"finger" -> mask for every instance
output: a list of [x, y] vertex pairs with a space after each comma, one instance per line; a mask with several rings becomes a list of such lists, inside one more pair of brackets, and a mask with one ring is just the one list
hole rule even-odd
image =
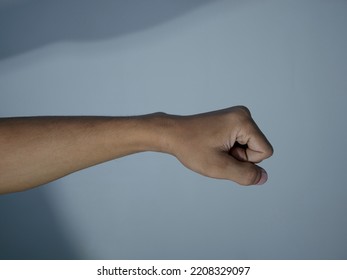
[[243, 162], [247, 162], [248, 160], [248, 156], [246, 152], [246, 147], [242, 147], [243, 145], [242, 146], [235, 143], [235, 145], [230, 149], [229, 154], [230, 155], [236, 159]]
[[[229, 155], [233, 156], [235, 158], [240, 161], [246, 162], [249, 161], [247, 152], [248, 146], [249, 145], [242, 145], [237, 142], [236, 141], [234, 145], [229, 151]], [[251, 161], [254, 163], [259, 163], [262, 161]], [[248, 152], [249, 154], [249, 151]]]
[[[248, 127], [244, 128], [237, 137], [236, 141], [243, 145], [247, 145], [245, 151], [245, 156], [246, 160], [250, 162], [257, 163], [269, 157], [273, 154], [273, 147], [265, 136], [253, 120]], [[236, 149], [238, 154], [241, 153], [240, 149]]]

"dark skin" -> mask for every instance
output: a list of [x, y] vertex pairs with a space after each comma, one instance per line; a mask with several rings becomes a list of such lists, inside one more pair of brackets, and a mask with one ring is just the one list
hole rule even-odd
[[214, 178], [231, 180], [241, 185], [253, 185], [266, 183], [267, 177], [267, 172], [256, 164], [273, 155], [273, 148], [252, 118], [248, 109], [243, 106], [236, 106], [217, 111], [188, 116], [169, 115], [164, 113], [156, 113], [147, 115], [130, 117], [50, 117], [4, 118], [0, 119], [0, 194], [22, 191], [47, 183], [82, 169], [107, 161], [138, 152], [149, 151], [163, 152], [173, 155], [186, 167], [203, 175]]

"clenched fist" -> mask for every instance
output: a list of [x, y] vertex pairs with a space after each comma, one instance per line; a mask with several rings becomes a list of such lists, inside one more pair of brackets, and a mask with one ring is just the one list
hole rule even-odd
[[195, 115], [182, 117], [176, 116], [170, 116], [174, 121], [174, 133], [169, 134], [172, 142], [170, 153], [177, 157], [180, 162], [188, 168], [203, 175], [215, 178], [232, 180], [242, 185], [264, 184], [267, 179], [267, 172], [259, 166], [255, 165], [273, 154], [273, 148], [269, 142], [253, 120], [249, 111], [246, 107], [238, 106], [221, 110]]

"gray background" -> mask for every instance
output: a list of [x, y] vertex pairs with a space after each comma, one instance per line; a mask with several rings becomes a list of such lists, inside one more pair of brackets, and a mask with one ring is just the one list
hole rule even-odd
[[271, 0], [264, 1], [160, 0], [135, 1], [49, 0], [1, 0], [0, 6], [0, 116], [45, 115], [131, 115], [162, 111], [178, 114], [191, 114], [242, 104], [249, 107], [255, 119], [275, 148], [275, 155], [261, 165], [269, 172], [269, 182], [261, 187], [240, 187], [232, 182], [207, 178], [187, 170], [174, 158], [165, 154], [147, 153], [137, 154], [81, 171], [36, 190], [0, 197], [0, 258], [101, 259], [347, 259], [346, 157], [347, 53], [347, 1]]

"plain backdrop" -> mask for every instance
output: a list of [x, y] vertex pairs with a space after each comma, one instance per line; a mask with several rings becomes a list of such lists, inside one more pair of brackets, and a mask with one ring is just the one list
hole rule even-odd
[[269, 173], [268, 183], [260, 187], [241, 187], [229, 181], [206, 178], [184, 168], [175, 158], [165, 154], [141, 153], [87, 169], [31, 191], [0, 196], [0, 258], [5, 259], [347, 259], [346, 117], [347, 93], [347, 1], [291, 0], [145, 0], [15, 0], [0, 0], [0, 116], [61, 115], [134, 115], [160, 111], [176, 114], [193, 114], [241, 104], [248, 106], [259, 126], [274, 146], [275, 155], [261, 164]]

